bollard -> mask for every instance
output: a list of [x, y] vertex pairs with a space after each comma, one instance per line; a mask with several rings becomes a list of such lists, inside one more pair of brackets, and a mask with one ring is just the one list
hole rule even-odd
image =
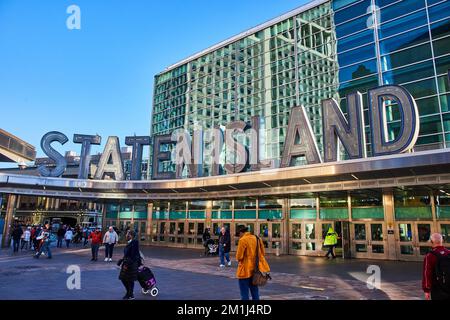
[[276, 256], [278, 257], [280, 254], [280, 242], [276, 242]]

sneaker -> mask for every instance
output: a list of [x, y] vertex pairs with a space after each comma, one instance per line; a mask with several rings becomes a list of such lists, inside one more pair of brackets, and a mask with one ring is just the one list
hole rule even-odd
[[224, 268], [226, 266], [222, 264], [221, 263], [219, 267], [222, 268]]
[[108, 260], [108, 258], [105, 258], [104, 261], [107, 262]]
[[231, 266], [231, 262], [230, 260], [227, 264], [229, 267]]
[[124, 300], [128, 300], [129, 297], [126, 293], [125, 297], [124, 295], [122, 299]]
[[130, 296], [129, 295], [128, 300], [135, 300], [135, 297], [134, 296]]
[[108, 258], [110, 259], [107, 261], [112, 262], [112, 258]]

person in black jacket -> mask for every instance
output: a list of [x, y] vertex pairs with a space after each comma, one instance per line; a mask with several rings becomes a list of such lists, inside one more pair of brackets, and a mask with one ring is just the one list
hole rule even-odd
[[138, 269], [142, 263], [139, 248], [139, 242], [135, 239], [136, 235], [135, 231], [129, 230], [126, 235], [127, 244], [124, 250], [124, 254], [123, 258], [119, 260], [118, 265], [122, 267], [119, 276], [119, 278], [123, 284], [126, 289], [126, 293], [123, 299], [130, 300], [134, 300], [134, 283], [137, 279]]
[[13, 251], [14, 253], [19, 251], [20, 241], [21, 241], [21, 237], [23, 233], [22, 227], [20, 225], [16, 224], [14, 227], [14, 228], [11, 235], [13, 242]]
[[229, 230], [222, 226], [221, 231], [219, 237], [219, 248], [220, 266], [221, 268], [225, 267], [225, 262], [224, 257], [226, 258], [228, 267], [229, 266], [231, 266], [231, 262], [229, 254], [231, 247], [231, 238]]
[[205, 248], [205, 253], [204, 251], [205, 256], [207, 255], [208, 251], [208, 241], [211, 239], [211, 235], [209, 229], [210, 228], [206, 228], [202, 236], [203, 244]]

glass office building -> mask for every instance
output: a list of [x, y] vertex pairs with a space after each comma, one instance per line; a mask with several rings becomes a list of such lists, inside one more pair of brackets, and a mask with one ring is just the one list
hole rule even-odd
[[[250, 122], [251, 116], [260, 115], [264, 132], [263, 158], [276, 160], [281, 158], [290, 111], [293, 106], [302, 105], [306, 108], [320, 150], [323, 151], [321, 103], [323, 99], [334, 98], [340, 102], [341, 108], [345, 112], [347, 94], [358, 91], [363, 94], [364, 108], [367, 112], [367, 90], [381, 85], [392, 84], [402, 85], [413, 95], [419, 108], [421, 129], [415, 150], [429, 150], [447, 146], [450, 138], [449, 87], [447, 71], [450, 67], [450, 21], [449, 17], [450, 3], [446, 1], [405, 0], [401, 1], [373, 0], [356, 1], [339, 0], [335, 1], [316, 1], [306, 6], [307, 10], [296, 10], [282, 17], [234, 37], [169, 67], [155, 77], [152, 129], [152, 135], [168, 133], [177, 128], [185, 128], [192, 132], [196, 125], [206, 128], [222, 126], [235, 119]], [[388, 135], [392, 140], [399, 129], [400, 115], [394, 103], [387, 107]], [[370, 157], [370, 139], [366, 138], [367, 148]], [[370, 135], [368, 119], [366, 115], [366, 132]], [[173, 166], [166, 164], [165, 170], [173, 170]], [[210, 172], [205, 164], [205, 176]]]

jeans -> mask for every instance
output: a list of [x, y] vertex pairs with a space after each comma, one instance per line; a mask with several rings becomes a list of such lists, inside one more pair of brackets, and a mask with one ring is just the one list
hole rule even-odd
[[229, 252], [224, 252], [224, 248], [223, 245], [219, 245], [219, 253], [220, 261], [221, 265], [225, 265], [225, 261], [224, 257], [226, 258], [227, 262], [230, 262], [230, 257]]
[[62, 248], [63, 237], [61, 236], [59, 236], [57, 242], [57, 246], [58, 248]]
[[66, 246], [68, 249], [71, 241], [70, 239], [66, 239]]
[[18, 240], [13, 239], [13, 252], [17, 252], [19, 251], [20, 241], [22, 240], [18, 239]]
[[331, 254], [333, 258], [337, 258], [336, 257], [333, 250], [335, 246], [336, 245], [329, 245], [328, 247], [328, 251], [326, 255], [325, 256], [325, 257], [329, 257], [330, 253]]
[[92, 244], [91, 247], [92, 255], [92, 259], [97, 260], [98, 256], [99, 246], [99, 244]]
[[41, 247], [37, 254], [37, 258], [39, 258], [43, 251], [47, 252], [47, 256], [48, 258], [52, 258], [52, 255], [50, 247], [50, 243], [47, 241], [45, 241], [41, 246]]
[[114, 246], [114, 244], [110, 244], [106, 243], [105, 246], [105, 258], [112, 258]]
[[253, 285], [252, 282], [252, 277], [244, 279], [239, 279], [239, 286], [240, 290], [241, 300], [249, 300], [249, 291], [250, 291], [252, 298], [252, 300], [259, 300], [259, 289], [258, 287]]
[[24, 240], [22, 241], [21, 250], [25, 249], [24, 248], [25, 246], [27, 251], [28, 250], [30, 249], [30, 242], [29, 240], [27, 241]]

